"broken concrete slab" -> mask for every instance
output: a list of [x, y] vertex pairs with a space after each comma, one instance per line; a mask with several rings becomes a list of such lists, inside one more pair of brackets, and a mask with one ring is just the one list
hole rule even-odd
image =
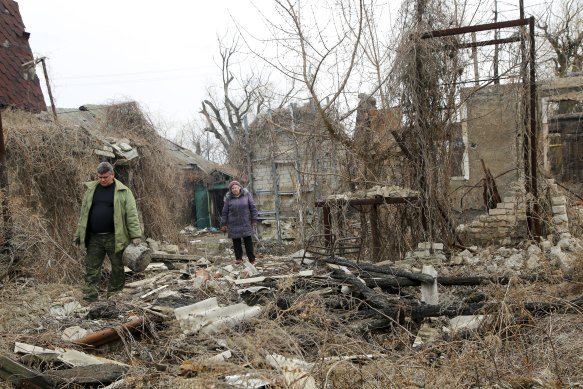
[[248, 373], [243, 375], [231, 375], [225, 377], [225, 382], [229, 385], [244, 389], [257, 389], [267, 387], [271, 384], [270, 383], [261, 378], [255, 377], [252, 373]]
[[300, 359], [292, 358], [287, 358], [281, 355], [275, 354], [268, 354], [265, 359], [271, 366], [279, 370], [283, 374], [286, 384], [290, 386], [305, 389], [315, 389], [318, 387], [314, 378], [309, 374], [313, 367], [313, 364]]
[[61, 339], [65, 341], [74, 341], [79, 339], [87, 335], [88, 331], [85, 329], [79, 326], [71, 326], [73, 327], [68, 327], [63, 330], [63, 334], [61, 335]]
[[475, 330], [479, 328], [487, 316], [485, 315], [463, 315], [461, 316], [454, 317], [449, 320], [449, 326], [448, 331], [455, 332], [462, 330]]
[[249, 306], [243, 303], [232, 305], [225, 307], [220, 307], [217, 302], [217, 298], [213, 297], [191, 305], [174, 309], [175, 315], [184, 333], [189, 334], [195, 333], [200, 331], [207, 334], [213, 334], [224, 328], [233, 326], [245, 320], [258, 316], [262, 311], [262, 306]]

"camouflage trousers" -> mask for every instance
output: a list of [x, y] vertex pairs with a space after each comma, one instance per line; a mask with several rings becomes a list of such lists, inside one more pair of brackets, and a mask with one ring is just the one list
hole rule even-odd
[[90, 301], [94, 301], [98, 299], [99, 289], [102, 267], [106, 253], [111, 263], [111, 271], [107, 289], [109, 294], [123, 289], [125, 281], [124, 267], [122, 257], [123, 252], [115, 253], [115, 233], [101, 234], [90, 233], [88, 239], [87, 250], [85, 260], [85, 285], [83, 289], [84, 299]]

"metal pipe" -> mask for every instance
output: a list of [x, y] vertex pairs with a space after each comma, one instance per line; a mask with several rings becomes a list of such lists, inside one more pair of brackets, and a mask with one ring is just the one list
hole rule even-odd
[[85, 346], [98, 347], [105, 344], [113, 342], [120, 339], [120, 332], [127, 332], [134, 333], [140, 331], [145, 324], [145, 317], [141, 317], [113, 328], [108, 328], [92, 333], [73, 342], [75, 344]]
[[487, 46], [491, 45], [500, 44], [519, 42], [521, 38], [517, 37], [512, 37], [510, 38], [496, 39], [484, 41], [468, 43], [459, 44], [457, 47], [462, 49], [467, 48], [473, 48]]
[[537, 144], [537, 94], [535, 58], [535, 21], [533, 16], [529, 17], [530, 63], [530, 122], [530, 141], [531, 185], [531, 192], [533, 196], [534, 206], [533, 233], [536, 239], [541, 236], [541, 230], [540, 209], [538, 199]]
[[472, 26], [467, 26], [456, 28], [440, 30], [436, 30], [429, 32], [423, 33], [421, 36], [422, 39], [427, 39], [432, 38], [449, 36], [456, 35], [473, 32], [485, 31], [495, 29], [522, 26], [528, 25], [529, 23], [528, 19], [524, 19], [520, 19], [501, 22], [483, 24]]

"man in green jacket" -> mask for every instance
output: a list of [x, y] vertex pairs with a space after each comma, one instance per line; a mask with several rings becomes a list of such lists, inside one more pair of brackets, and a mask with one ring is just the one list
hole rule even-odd
[[130, 189], [114, 177], [114, 168], [109, 162], [101, 162], [97, 168], [98, 180], [85, 183], [87, 188], [83, 197], [79, 221], [74, 242], [86, 250], [85, 265], [85, 272], [84, 300], [88, 302], [97, 301], [102, 266], [106, 253], [111, 263], [111, 272], [108, 287], [108, 296], [123, 289], [125, 282], [124, 268], [122, 256], [125, 248], [131, 243], [137, 245], [141, 244], [141, 231], [135, 199]]

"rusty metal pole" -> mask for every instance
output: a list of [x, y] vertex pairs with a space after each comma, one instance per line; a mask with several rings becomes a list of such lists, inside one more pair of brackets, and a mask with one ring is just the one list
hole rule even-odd
[[536, 240], [541, 237], [541, 228], [540, 209], [538, 195], [537, 158], [537, 93], [535, 59], [536, 61], [535, 50], [535, 21], [533, 15], [529, 19], [530, 66], [529, 68], [530, 72], [529, 79], [530, 77], [530, 149], [531, 191], [534, 203], [533, 206], [533, 234]]

